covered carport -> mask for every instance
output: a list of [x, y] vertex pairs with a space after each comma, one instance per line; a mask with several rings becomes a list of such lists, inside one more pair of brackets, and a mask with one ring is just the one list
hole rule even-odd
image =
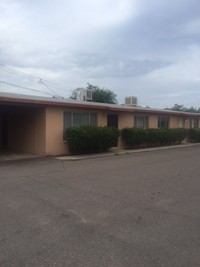
[[23, 101], [17, 101], [17, 99], [8, 98], [4, 97], [3, 99], [1, 96], [0, 101], [0, 147], [1, 151], [15, 151], [28, 153], [39, 154], [45, 154], [45, 107], [41, 106], [36, 103], [23, 103]]

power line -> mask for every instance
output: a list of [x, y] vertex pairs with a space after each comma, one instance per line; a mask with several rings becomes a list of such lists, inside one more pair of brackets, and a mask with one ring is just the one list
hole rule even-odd
[[34, 78], [28, 75], [29, 74], [25, 74], [21, 72], [20, 72], [8, 67], [4, 66], [1, 64], [0, 65], [1, 69], [4, 71], [9, 73], [20, 77], [29, 79], [33, 81], [37, 81], [35, 80], [36, 78], [35, 76]]
[[0, 83], [6, 84], [16, 87], [25, 89], [30, 90], [36, 92], [38, 92], [46, 94], [53, 96], [53, 94], [45, 92], [30, 88], [18, 85], [3, 81], [0, 80]]
[[[52, 87], [56, 87], [51, 85], [49, 86], [48, 86], [42, 81], [44, 80], [38, 77], [36, 77], [32, 75], [27, 74], [23, 72], [18, 71], [11, 67], [8, 67], [2, 64], [0, 64], [0, 66], [2, 70], [14, 75], [16, 75], [22, 78], [25, 78], [31, 80], [33, 82], [34, 82], [44, 85], [49, 91], [53, 92], [53, 94], [59, 97], [62, 97], [55, 92], [55, 91], [50, 88], [50, 86]], [[2, 68], [3, 66], [3, 70]], [[57, 87], [56, 89], [58, 89]]]
[[51, 89], [50, 89], [41, 79], [39, 83], [42, 84], [49, 90], [57, 96], [60, 97], [60, 95], [59, 95]]
[[[38, 83], [42, 80], [48, 83], [52, 84], [51, 87], [55, 87], [57, 89], [66, 90], [67, 92], [67, 89], [61, 88], [56, 87], [56, 86], [60, 86], [60, 84], [44, 79], [30, 74], [28, 74], [24, 72], [20, 71], [15, 68], [8, 66], [5, 65], [0, 63], [0, 68], [4, 71], [14, 75], [18, 76], [22, 78], [26, 78], [34, 82]], [[76, 89], [71, 87], [70, 87], [66, 87], [70, 89]]]

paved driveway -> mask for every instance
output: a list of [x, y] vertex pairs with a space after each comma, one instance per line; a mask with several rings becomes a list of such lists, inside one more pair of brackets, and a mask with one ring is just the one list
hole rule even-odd
[[83, 160], [79, 161], [62, 161], [46, 158], [6, 162], [0, 163], [0, 267], [11, 266], [17, 267], [30, 266], [47, 266], [102, 267], [171, 266], [200, 266], [200, 166], [199, 162], [200, 152], [199, 146], [135, 154]]

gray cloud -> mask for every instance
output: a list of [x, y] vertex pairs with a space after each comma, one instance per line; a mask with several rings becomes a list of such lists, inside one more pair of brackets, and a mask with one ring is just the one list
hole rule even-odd
[[84, 69], [87, 71], [89, 78], [112, 77], [131, 77], [138, 76], [150, 73], [154, 70], [166, 67], [172, 64], [171, 62], [167, 62], [151, 59], [153, 60], [147, 59], [140, 59], [142, 60], [127, 58], [123, 58], [123, 59], [111, 57], [104, 55], [97, 54], [93, 53], [94, 54], [78, 54], [74, 63], [74, 67], [80, 69]]
[[[75, 1], [61, 0], [56, 1], [50, 0], [39, 1], [15, 0], [1, 0], [0, 5], [1, 16], [0, 21], [0, 63], [12, 66], [29, 73], [63, 84], [67, 84], [74, 88], [86, 85], [86, 81], [114, 90], [121, 100], [126, 95], [133, 95], [137, 94], [142, 104], [156, 106], [177, 103], [181, 100], [194, 105], [199, 103], [197, 89], [200, 85], [200, 69], [199, 65], [200, 59], [200, 17], [199, 13], [200, 5], [199, 0], [176, 0], [172, 1], [162, 0], [95, 0]], [[1, 70], [1, 77], [14, 82], [34, 86], [26, 81], [5, 75]], [[4, 87], [0, 86], [0, 90], [4, 90]]]

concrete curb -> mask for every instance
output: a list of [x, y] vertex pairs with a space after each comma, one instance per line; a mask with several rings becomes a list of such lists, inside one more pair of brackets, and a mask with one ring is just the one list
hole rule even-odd
[[113, 152], [109, 152], [96, 154], [83, 155], [71, 156], [72, 155], [67, 156], [63, 156], [53, 157], [54, 159], [66, 161], [75, 161], [80, 160], [97, 158], [113, 156], [130, 154], [146, 152], [171, 149], [188, 147], [197, 146], [199, 146], [200, 144], [200, 143], [195, 143], [193, 144], [183, 144], [171, 146], [156, 147], [150, 148], [146, 148], [127, 150], [117, 150]]

